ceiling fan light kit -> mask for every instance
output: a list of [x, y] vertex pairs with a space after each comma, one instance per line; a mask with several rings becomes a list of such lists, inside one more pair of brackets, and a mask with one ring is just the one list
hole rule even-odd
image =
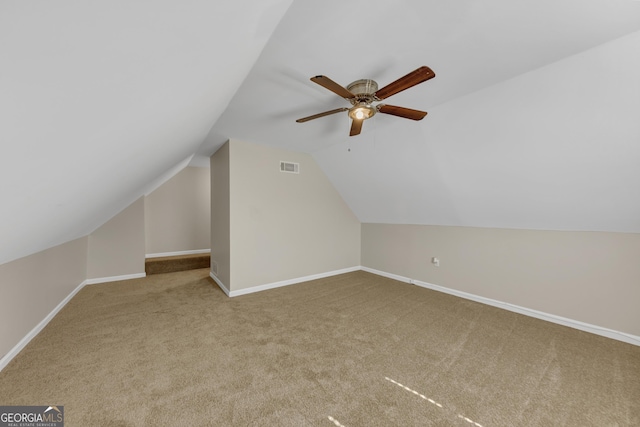
[[364, 120], [369, 118], [373, 116], [376, 112], [376, 108], [369, 104], [359, 104], [349, 109], [349, 115], [352, 119], [357, 120]]
[[346, 111], [352, 120], [350, 136], [358, 135], [361, 130], [363, 121], [372, 117], [378, 112], [414, 120], [420, 120], [426, 116], [427, 112], [402, 107], [383, 104], [373, 104], [434, 77], [435, 73], [428, 67], [423, 66], [380, 89], [376, 81], [369, 79], [362, 79], [354, 81], [345, 88], [324, 75], [313, 76], [310, 80], [346, 99], [352, 104], [351, 108], [339, 108], [299, 119], [295, 121], [301, 123], [318, 118]]

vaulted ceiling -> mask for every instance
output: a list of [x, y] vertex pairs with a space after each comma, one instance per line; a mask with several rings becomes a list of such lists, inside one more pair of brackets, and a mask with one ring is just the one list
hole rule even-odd
[[[551, 0], [516, 2], [505, 0], [297, 1], [153, 1], [88, 3], [64, 1], [0, 2], [0, 201], [0, 264], [91, 232], [181, 165], [200, 163], [230, 138], [312, 153], [361, 221], [567, 230], [640, 232], [640, 63], [640, 2], [629, 0]], [[348, 105], [345, 100], [308, 80], [321, 73], [343, 85], [362, 78], [372, 78], [382, 86], [423, 65], [433, 68], [437, 77], [390, 98], [389, 103], [430, 112], [420, 123], [380, 113], [365, 122], [361, 135], [349, 138], [349, 120], [345, 112], [301, 124], [294, 119]]]

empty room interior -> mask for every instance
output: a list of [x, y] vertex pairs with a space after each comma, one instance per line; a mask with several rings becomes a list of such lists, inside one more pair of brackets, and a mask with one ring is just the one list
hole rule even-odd
[[225, 425], [250, 426], [639, 426], [640, 418], [640, 0], [322, 1], [295, 0], [82, 2], [0, 2], [0, 198], [0, 411], [24, 406], [54, 408], [69, 426]]

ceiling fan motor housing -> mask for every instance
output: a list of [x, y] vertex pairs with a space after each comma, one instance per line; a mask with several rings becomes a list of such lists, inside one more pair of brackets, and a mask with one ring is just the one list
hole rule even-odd
[[352, 93], [357, 96], [362, 95], [367, 95], [372, 96], [378, 89], [378, 84], [374, 80], [366, 79], [361, 79], [353, 82], [347, 86], [347, 90], [348, 90]]
[[376, 113], [376, 109], [370, 104], [375, 100], [374, 95], [378, 88], [378, 84], [374, 80], [368, 79], [361, 79], [353, 82], [347, 86], [347, 90], [351, 92], [355, 96], [349, 100], [353, 106], [349, 111], [349, 116], [355, 120], [365, 120], [371, 117]]

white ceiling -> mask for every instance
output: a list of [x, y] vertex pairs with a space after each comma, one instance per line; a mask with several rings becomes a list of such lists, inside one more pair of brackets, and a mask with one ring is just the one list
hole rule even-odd
[[[320, 2], [294, 2], [281, 21], [261, 55], [199, 152], [208, 155], [231, 136], [241, 139], [298, 150], [313, 152], [347, 139], [349, 124], [346, 113], [301, 124], [295, 123], [295, 119], [350, 104], [325, 89], [309, 81], [310, 77], [323, 73], [344, 86], [360, 78], [372, 78], [382, 86], [425, 64], [436, 72], [435, 79], [390, 98], [384, 102], [430, 111], [432, 107], [560, 60], [640, 29], [640, 2], [625, 0], [549, 0], [516, 2], [508, 0], [404, 0], [391, 2], [379, 0], [328, 0]], [[401, 120], [386, 116], [375, 116], [378, 122]], [[367, 121], [364, 126], [365, 135], [371, 126]], [[416, 124], [406, 123], [404, 129], [410, 129]]]
[[0, 184], [1, 217], [0, 226], [0, 264], [90, 233], [144, 193], [150, 182], [194, 153], [249, 71], [291, 0], [178, 1], [153, 0], [88, 2], [68, 0], [0, 1]]
[[[312, 153], [361, 222], [428, 224], [538, 229], [640, 232], [640, 94], [639, 85], [640, 62], [640, 1], [554, 0], [516, 2], [509, 0], [405, 1], [293, 2], [262, 54], [198, 152], [207, 157], [229, 137]], [[384, 101], [430, 112], [421, 123], [381, 114], [365, 122], [361, 136], [348, 137], [350, 123], [346, 112], [299, 124], [294, 119], [349, 105], [345, 100], [308, 80], [321, 73], [345, 86], [359, 78], [373, 78], [382, 86], [425, 64], [435, 71], [436, 77]]]
[[[312, 153], [361, 221], [553, 229], [640, 232], [640, 129], [640, 89], [637, 77], [640, 73], [640, 2], [628, 0], [546, 0], [516, 2], [507, 0], [304, 1], [298, 0], [83, 2], [65, 1], [0, 2], [0, 198], [2, 202], [0, 264], [89, 233], [142, 194], [175, 167], [210, 156], [228, 137]], [[344, 85], [361, 78], [373, 78], [382, 86], [422, 65], [429, 65], [437, 77], [391, 98], [388, 103], [430, 111], [421, 123], [379, 114], [364, 124], [362, 135], [349, 138], [346, 113], [297, 124], [294, 119], [345, 105], [346, 101], [308, 80], [321, 73]]]

